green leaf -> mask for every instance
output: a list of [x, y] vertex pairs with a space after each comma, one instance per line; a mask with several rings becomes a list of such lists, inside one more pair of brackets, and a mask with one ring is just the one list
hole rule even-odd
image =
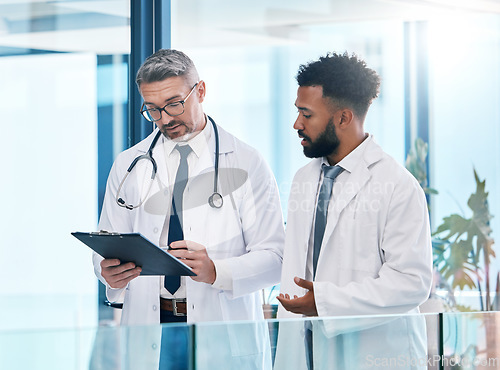
[[461, 235], [467, 231], [469, 227], [471, 221], [457, 214], [453, 214], [443, 218], [443, 222], [436, 230], [432, 235], [436, 235], [448, 231], [448, 234], [441, 238], [445, 239], [449, 239], [453, 236], [457, 234]]
[[[453, 214], [443, 218], [442, 224], [438, 226], [433, 235], [440, 235], [441, 239], [435, 239], [440, 242], [433, 243], [433, 250], [435, 254], [434, 264], [440, 267], [440, 272], [445, 279], [450, 281], [453, 288], [463, 289], [467, 287], [474, 289], [487, 277], [491, 260], [496, 255], [493, 247], [494, 241], [491, 236], [492, 230], [490, 226], [490, 221], [493, 216], [489, 213], [488, 197], [489, 193], [485, 190], [485, 180], [481, 181], [474, 168], [474, 175], [476, 183], [476, 191], [470, 195], [467, 204], [472, 211], [472, 217], [467, 219], [457, 214]], [[443, 240], [444, 240], [448, 240], [450, 244], [448, 248]], [[490, 294], [486, 290], [484, 294]]]

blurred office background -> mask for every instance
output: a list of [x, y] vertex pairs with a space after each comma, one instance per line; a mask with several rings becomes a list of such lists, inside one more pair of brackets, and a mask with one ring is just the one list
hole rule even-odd
[[[239, 1], [221, 0], [162, 0], [163, 16], [143, 21], [161, 23], [164, 35], [160, 46], [181, 49], [193, 59], [207, 87], [205, 110], [222, 126], [259, 150], [270, 164], [279, 185], [285, 215], [290, 184], [295, 171], [307, 162], [292, 126], [295, 120], [296, 74], [299, 65], [332, 51], [356, 53], [383, 77], [380, 97], [374, 102], [366, 121], [366, 131], [373, 134], [380, 145], [402, 164], [417, 136], [429, 144], [428, 170], [431, 186], [441, 193], [430, 198], [433, 228], [452, 212], [470, 216], [466, 201], [475, 188], [473, 167], [486, 182], [492, 219], [493, 239], [500, 233], [500, 1], [491, 0], [314, 0]], [[83, 327], [113, 320], [93, 272], [90, 251], [70, 235], [71, 231], [96, 231], [107, 175], [115, 155], [140, 138], [128, 125], [130, 112], [136, 114], [141, 105], [130, 106], [130, 71], [132, 4], [137, 8], [152, 1], [48, 1], [0, 0], [0, 119], [2, 171], [0, 190], [2, 197], [0, 259], [0, 330], [10, 330]], [[499, 271], [498, 259], [492, 269]]]

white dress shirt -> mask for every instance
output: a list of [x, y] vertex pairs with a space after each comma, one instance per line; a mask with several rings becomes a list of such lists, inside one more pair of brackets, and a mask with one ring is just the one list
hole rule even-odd
[[[180, 160], [180, 153], [174, 148], [177, 146], [189, 145], [193, 151], [187, 156], [188, 170], [188, 181], [199, 159], [203, 155], [208, 155], [208, 145], [211, 135], [211, 129], [210, 124], [205, 116], [206, 124], [202, 131], [192, 137], [187, 141], [181, 141], [171, 140], [162, 135], [162, 143], [164, 148], [169, 184], [174, 184], [177, 170]], [[186, 298], [186, 277], [181, 275], [181, 283], [179, 289], [172, 295], [164, 286], [164, 276], [160, 276], [161, 281], [160, 286], [160, 296], [167, 299], [178, 298]], [[168, 230], [164, 230], [162, 233], [163, 238], [160, 239], [160, 247], [167, 251], [168, 234]], [[164, 228], [168, 228], [169, 222], [165, 221]], [[168, 213], [167, 219], [171, 216]]]

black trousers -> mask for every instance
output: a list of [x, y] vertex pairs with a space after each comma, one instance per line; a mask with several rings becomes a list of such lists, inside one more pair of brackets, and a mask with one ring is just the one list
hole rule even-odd
[[311, 323], [309, 321], [309, 325], [305, 325], [305, 337], [304, 337], [306, 353], [306, 361], [308, 370], [313, 370], [313, 339]]
[[188, 320], [186, 316], [174, 316], [173, 312], [162, 310], [160, 312], [160, 320], [162, 324], [171, 323], [179, 323], [180, 325], [163, 325], [162, 329], [162, 333], [159, 370], [188, 370], [189, 365], [188, 348], [188, 343], [189, 331], [187, 325], [181, 325]]

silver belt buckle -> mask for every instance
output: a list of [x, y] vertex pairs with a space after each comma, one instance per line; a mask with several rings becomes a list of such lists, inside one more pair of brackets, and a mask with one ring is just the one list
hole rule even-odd
[[[186, 302], [186, 299], [184, 298], [179, 299], [175, 298], [172, 299], [173, 315], [176, 316], [187, 316], [187, 313], [179, 313], [177, 310], [177, 303], [181, 303]], [[187, 308], [186, 306], [186, 310], [187, 312]]]

